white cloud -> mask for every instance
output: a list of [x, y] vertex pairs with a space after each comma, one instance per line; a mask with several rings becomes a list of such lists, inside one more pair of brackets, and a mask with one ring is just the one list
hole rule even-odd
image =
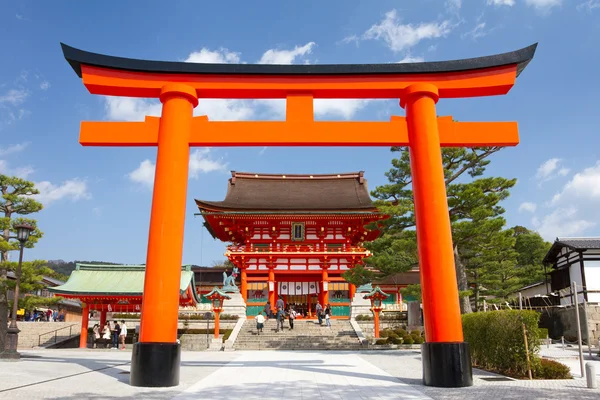
[[26, 166], [14, 168], [11, 168], [6, 160], [0, 160], [0, 174], [11, 176], [15, 176], [26, 180], [28, 176], [34, 172], [34, 169], [30, 166]]
[[567, 207], [565, 208], [558, 208], [544, 217], [540, 221], [536, 218], [532, 219], [532, 224], [543, 238], [549, 241], [553, 241], [557, 237], [579, 235], [583, 233], [588, 229], [597, 225], [597, 223], [580, 217], [578, 209], [574, 207]]
[[447, 9], [451, 12], [458, 13], [460, 10], [462, 6], [462, 0], [446, 0], [445, 5]]
[[46, 206], [53, 202], [63, 199], [70, 199], [71, 201], [75, 201], [83, 199], [90, 199], [91, 195], [88, 191], [87, 182], [78, 178], [76, 178], [65, 181], [60, 185], [55, 185], [48, 181], [36, 182], [35, 183], [36, 188], [40, 191], [40, 194], [35, 196], [37, 200]]
[[501, 6], [508, 6], [510, 7], [515, 5], [515, 0], [487, 0], [487, 4], [489, 5], [493, 5], [498, 7]]
[[302, 46], [297, 46], [292, 50], [281, 50], [271, 49], [266, 51], [258, 62], [260, 64], [293, 64], [297, 57], [303, 57], [311, 53], [313, 48], [316, 44], [314, 42], [310, 42]]
[[15, 153], [23, 151], [29, 144], [29, 142], [26, 142], [18, 144], [12, 145], [5, 147], [0, 147], [0, 156], [4, 156]]
[[553, 8], [561, 5], [562, 4], [562, 0], [525, 0], [525, 3], [529, 6], [534, 8], [539, 11], [544, 13], [548, 12]]
[[11, 89], [3, 95], [0, 95], [0, 104], [9, 104], [15, 106], [17, 106], [25, 102], [25, 101], [29, 95], [28, 91], [24, 89]]
[[544, 182], [552, 179], [558, 176], [565, 176], [571, 171], [567, 168], [562, 166], [562, 160], [558, 158], [551, 158], [540, 165], [536, 173], [536, 177], [540, 182]]
[[211, 159], [210, 154], [210, 148], [203, 148], [201, 149], [197, 149], [192, 152], [190, 156], [189, 169], [189, 173], [190, 177], [195, 179], [202, 173], [207, 173], [215, 171], [224, 170], [227, 166], [227, 164], [217, 160]]
[[518, 210], [521, 212], [525, 211], [528, 212], [532, 212], [532, 213], [536, 211], [537, 206], [535, 203], [531, 202], [525, 202], [521, 203]]
[[406, 55], [406, 56], [399, 61], [397, 62], [400, 63], [413, 63], [424, 62], [424, 58], [419, 56], [412, 56], [409, 54]]
[[573, 176], [569, 182], [567, 182], [561, 192], [556, 194], [550, 203], [554, 205], [559, 204], [564, 200], [570, 201], [576, 199], [580, 201], [582, 200], [586, 200], [594, 202], [600, 201], [600, 160], [592, 167], [587, 168]]
[[600, 223], [600, 209], [596, 206], [600, 201], [600, 160], [595, 165], [575, 174], [551, 200], [548, 205], [554, 209], [540, 220], [534, 220], [541, 235], [548, 239], [552, 239], [557, 236], [579, 235]]
[[45, 91], [49, 89], [51, 85], [50, 84], [48, 81], [43, 81], [40, 85], [40, 89]]
[[452, 31], [453, 27], [449, 21], [422, 23], [416, 25], [410, 24], [402, 24], [395, 9], [386, 13], [384, 19], [379, 23], [372, 26], [363, 34], [363, 39], [384, 40], [392, 51], [397, 52], [409, 49], [418, 44], [421, 40], [445, 37]]
[[151, 188], [152, 188], [154, 182], [155, 168], [155, 164], [150, 161], [151, 160], [146, 159], [140, 163], [139, 167], [127, 175], [131, 181], [142, 184]]
[[576, 7], [578, 11], [584, 10], [591, 11], [597, 8], [600, 8], [600, 0], [587, 0]]
[[203, 48], [197, 52], [192, 52], [185, 60], [186, 62], [197, 63], [240, 63], [240, 54], [238, 53], [232, 52], [227, 49], [222, 48], [217, 51], [213, 51], [209, 49]]
[[[198, 178], [201, 173], [207, 173], [215, 171], [224, 170], [228, 165], [220, 160], [216, 160], [210, 157], [210, 149], [206, 148], [202, 148], [200, 149], [196, 149], [190, 154], [189, 167], [189, 177], [194, 179]], [[148, 159], [146, 159], [140, 163], [139, 167], [126, 175], [130, 180], [134, 182], [150, 188], [152, 188], [154, 184], [155, 170], [155, 164]]]
[[484, 22], [480, 22], [482, 23], [478, 23], [471, 31], [461, 34], [461, 38], [469, 38], [469, 37], [474, 40], [478, 38], [486, 36], [490, 31], [485, 31], [486, 23]]

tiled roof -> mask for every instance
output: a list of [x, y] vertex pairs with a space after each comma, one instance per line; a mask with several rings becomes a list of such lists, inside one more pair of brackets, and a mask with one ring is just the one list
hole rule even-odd
[[543, 263], [547, 264], [551, 264], [555, 262], [557, 256], [560, 252], [563, 247], [567, 247], [573, 250], [577, 250], [600, 249], [600, 237], [574, 238], [564, 237], [562, 238], [557, 238], [544, 258]]
[[351, 210], [364, 211], [375, 211], [367, 186], [367, 182], [362, 172], [338, 174], [317, 175], [261, 174], [238, 172], [233, 171], [230, 179], [226, 196], [223, 201], [213, 201], [195, 200], [201, 211], [242, 211], [246, 210], [259, 211], [326, 211], [330, 210], [337, 211]]

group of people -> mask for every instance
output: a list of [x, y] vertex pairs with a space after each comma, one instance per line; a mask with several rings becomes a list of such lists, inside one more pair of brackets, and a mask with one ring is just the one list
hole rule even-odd
[[60, 322], [64, 321], [64, 314], [52, 309], [42, 310], [34, 309], [33, 312], [25, 311], [23, 319], [24, 321], [39, 322]]
[[[265, 303], [264, 311], [260, 311], [255, 318], [257, 326], [257, 335], [263, 332], [265, 322], [270, 318], [275, 318], [277, 325], [276, 332], [283, 331], [284, 323], [287, 317], [289, 324], [289, 329], [293, 331], [294, 325], [294, 321], [299, 315], [296, 311], [293, 305], [288, 305], [286, 310], [283, 299], [280, 295], [275, 306], [276, 312], [273, 313], [270, 302]], [[323, 324], [324, 319], [327, 327], [331, 328], [331, 307], [328, 303], [324, 309], [319, 302], [317, 303], [315, 311], [317, 316], [319, 325]]]
[[317, 303], [316, 308], [316, 312], [319, 324], [320, 325], [322, 325], [324, 319], [327, 327], [331, 328], [331, 321], [330, 323], [331, 315], [331, 305], [327, 304], [325, 308], [322, 307], [320, 303]]
[[99, 324], [95, 324], [93, 327], [93, 348], [96, 348], [98, 343], [105, 344], [107, 347], [112, 344], [111, 349], [116, 349], [125, 350], [125, 341], [127, 334], [127, 327], [125, 321], [121, 319], [121, 324], [115, 320], [112, 326], [109, 320], [105, 324], [101, 329]]

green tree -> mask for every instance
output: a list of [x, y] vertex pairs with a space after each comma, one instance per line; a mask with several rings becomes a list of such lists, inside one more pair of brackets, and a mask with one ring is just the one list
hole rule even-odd
[[517, 260], [520, 274], [521, 286], [527, 286], [545, 280], [545, 273], [542, 261], [552, 245], [550, 242], [546, 242], [538, 233], [521, 226], [516, 226], [511, 229], [514, 231], [515, 243], [514, 249], [518, 254]]
[[[369, 270], [371, 275], [380, 278], [399, 272], [404, 272], [418, 265], [416, 247], [415, 222], [409, 149], [405, 147], [393, 147], [391, 152], [400, 153], [399, 157], [392, 160], [392, 167], [386, 174], [389, 183], [376, 188], [372, 193], [381, 212], [391, 216], [387, 220], [380, 222], [382, 233], [378, 239], [364, 245], [375, 254], [366, 260], [365, 270]], [[500, 146], [489, 148], [442, 148], [442, 155], [450, 218], [453, 225], [462, 221], [471, 221], [492, 218], [502, 214], [505, 210], [498, 204], [509, 195], [509, 190], [517, 181], [500, 177], [481, 177], [490, 161], [488, 157], [500, 150]], [[463, 253], [462, 249], [478, 239], [469, 235], [462, 238], [454, 237], [455, 262], [457, 269], [457, 282], [460, 293], [467, 293], [469, 289], [466, 268], [461, 258]], [[469, 296], [464, 296], [461, 300], [461, 308], [463, 312], [470, 312]]]
[[0, 192], [2, 196], [0, 200], [0, 310], [0, 352], [4, 351], [4, 347], [8, 322], [7, 317], [8, 313], [7, 284], [7, 263], [9, 260], [9, 252], [19, 249], [19, 242], [10, 238], [16, 236], [15, 224], [26, 223], [36, 228], [30, 236], [29, 240], [25, 243], [25, 247], [30, 248], [42, 237], [42, 232], [37, 229], [36, 224], [35, 220], [23, 218], [22, 216], [29, 215], [42, 209], [42, 204], [35, 200], [33, 196], [39, 194], [33, 183], [23, 179], [4, 175], [0, 175]]
[[[35, 293], [45, 287], [43, 280], [43, 276], [51, 276], [56, 273], [47, 266], [47, 262], [44, 260], [23, 261], [21, 272], [20, 294], [26, 294], [26, 296], [19, 299], [18, 307], [30, 311], [39, 306], [51, 306], [63, 299], [59, 297], [54, 297], [50, 298], [46, 297], [38, 296]], [[8, 271], [12, 271], [16, 274], [18, 262], [4, 262], [4, 266]], [[8, 289], [14, 291], [16, 284], [16, 280], [9, 280], [7, 283]]]

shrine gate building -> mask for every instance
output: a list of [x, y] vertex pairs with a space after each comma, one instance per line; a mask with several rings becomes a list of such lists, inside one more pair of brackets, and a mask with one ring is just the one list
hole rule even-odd
[[314, 316], [316, 303], [331, 304], [333, 316], [348, 317], [356, 288], [344, 280], [341, 274], [371, 255], [361, 244], [373, 240], [380, 234], [377, 230], [369, 230], [364, 226], [387, 217], [378, 211], [371, 200], [363, 172], [337, 174], [307, 175], [261, 174], [233, 171], [229, 180], [227, 194], [223, 201], [196, 200], [206, 228], [213, 237], [229, 244], [225, 255], [239, 270], [240, 291], [247, 304], [247, 315], [256, 315], [269, 300], [272, 308], [280, 295], [286, 305], [291, 304], [306, 317]]

